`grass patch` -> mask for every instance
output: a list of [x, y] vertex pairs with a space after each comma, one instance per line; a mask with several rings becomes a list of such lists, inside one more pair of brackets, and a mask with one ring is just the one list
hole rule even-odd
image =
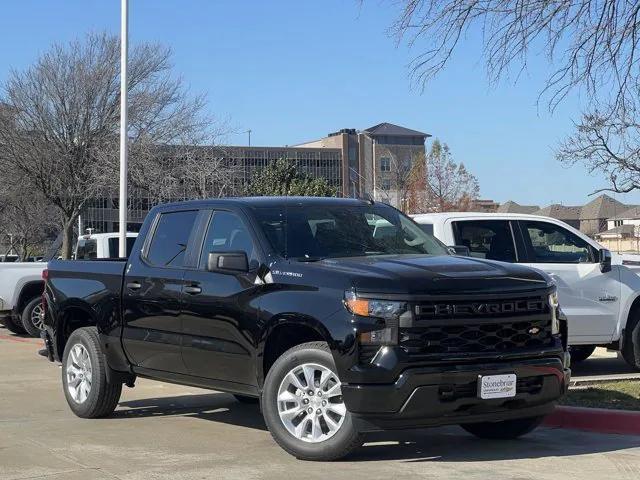
[[575, 389], [570, 389], [568, 395], [561, 400], [560, 404], [570, 406], [600, 408], [631, 410], [640, 410], [640, 380], [626, 380], [592, 385]]

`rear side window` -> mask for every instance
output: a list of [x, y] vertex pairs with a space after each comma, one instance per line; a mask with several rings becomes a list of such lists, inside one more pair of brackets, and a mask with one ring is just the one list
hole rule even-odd
[[508, 221], [504, 220], [482, 220], [478, 221], [463, 221], [453, 222], [455, 240], [457, 245], [467, 246], [470, 251], [470, 256], [478, 258], [508, 262], [512, 263], [517, 261], [517, 256], [510, 225]]
[[97, 241], [94, 239], [85, 239], [79, 238], [76, 251], [76, 260], [88, 260], [97, 258]]
[[196, 219], [198, 212], [194, 210], [192, 211], [184, 211], [164, 213], [160, 215], [157, 225], [146, 256], [147, 261], [155, 266], [164, 267], [183, 267], [185, 255], [188, 245], [188, 241]]
[[418, 226], [426, 233], [430, 235], [433, 235], [434, 233], [434, 229], [433, 224], [429, 223], [418, 223]]
[[[109, 252], [109, 258], [119, 258], [119, 238], [108, 238]], [[126, 254], [127, 258], [129, 257], [136, 239], [135, 237], [126, 237]]]
[[571, 232], [557, 225], [550, 223], [529, 221], [531, 222], [521, 222], [523, 233], [525, 237], [525, 241], [528, 245], [532, 253], [532, 263], [590, 263], [595, 261], [590, 247], [588, 243]]

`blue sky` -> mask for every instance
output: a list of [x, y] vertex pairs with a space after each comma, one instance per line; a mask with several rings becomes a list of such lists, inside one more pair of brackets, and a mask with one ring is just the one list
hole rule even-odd
[[[579, 117], [580, 99], [574, 94], [552, 114], [535, 104], [549, 69], [542, 57], [530, 57], [528, 72], [517, 81], [490, 86], [480, 59], [479, 39], [471, 35], [465, 40], [452, 63], [423, 93], [411, 90], [407, 65], [418, 50], [410, 50], [386, 35], [396, 12], [393, 2], [372, 0], [361, 3], [356, 0], [295, 1], [219, 0], [130, 0], [130, 42], [157, 41], [173, 47], [175, 68], [194, 92], [207, 92], [210, 111], [221, 118], [228, 118], [237, 131], [251, 129], [253, 145], [286, 145], [314, 139], [341, 128], [364, 128], [386, 121], [427, 132], [448, 143], [457, 161], [462, 161], [479, 178], [482, 196], [503, 202], [507, 200], [544, 205], [550, 203], [580, 204], [589, 200], [588, 193], [607, 185], [597, 176], [589, 175], [583, 167], [565, 168], [554, 159], [553, 149]], [[61, 1], [23, 0], [3, 3], [3, 20], [0, 32], [0, 82], [12, 68], [24, 69], [54, 42], [65, 42], [91, 31], [119, 31], [119, 0], [69, 0]], [[640, 203], [640, 193], [615, 196], [625, 203]], [[246, 144], [246, 133], [228, 137], [229, 144]]]

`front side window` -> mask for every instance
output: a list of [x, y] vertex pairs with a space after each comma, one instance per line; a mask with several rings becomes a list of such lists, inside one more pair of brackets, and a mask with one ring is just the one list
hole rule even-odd
[[190, 211], [184, 211], [164, 213], [160, 215], [156, 228], [147, 253], [146, 258], [152, 265], [162, 267], [172, 267], [176, 268], [184, 266], [184, 260], [189, 238], [195, 223], [198, 212], [194, 210]]
[[394, 209], [380, 205], [358, 207], [348, 206], [325, 206], [278, 208], [256, 208], [256, 216], [270, 244], [283, 257], [296, 259], [302, 261], [329, 258], [408, 254], [448, 255], [446, 247], [432, 236], [425, 233], [412, 221]]
[[225, 211], [216, 211], [213, 215], [207, 233], [203, 247], [200, 260], [200, 268], [206, 268], [209, 253], [238, 252], [245, 252], [248, 260], [256, 259], [256, 253], [252, 237], [242, 220], [236, 214]]
[[526, 242], [529, 244], [532, 254], [532, 263], [590, 263], [594, 261], [589, 244], [578, 236], [560, 226], [554, 224], [543, 222], [526, 221], [521, 223]]
[[512, 263], [517, 261], [516, 251], [510, 226], [508, 221], [504, 220], [491, 220], [485, 221], [482, 220], [478, 221], [461, 221], [453, 222], [453, 226], [456, 245], [467, 246], [470, 252], [470, 256], [478, 258], [508, 262]]

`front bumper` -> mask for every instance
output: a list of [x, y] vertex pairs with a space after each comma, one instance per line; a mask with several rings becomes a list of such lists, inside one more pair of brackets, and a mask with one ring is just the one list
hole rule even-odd
[[[493, 422], [548, 414], [553, 410], [556, 401], [566, 393], [570, 378], [570, 370], [565, 368], [561, 359], [553, 357], [540, 359], [522, 360], [512, 363], [489, 363], [473, 365], [459, 365], [443, 367], [424, 367], [405, 370], [393, 384], [376, 385], [368, 384], [347, 384], [342, 386], [342, 394], [348, 410], [353, 414], [357, 427], [363, 431], [483, 422]], [[515, 397], [489, 400], [479, 399], [477, 391], [477, 380], [480, 375], [513, 374], [517, 375], [518, 383]]]

